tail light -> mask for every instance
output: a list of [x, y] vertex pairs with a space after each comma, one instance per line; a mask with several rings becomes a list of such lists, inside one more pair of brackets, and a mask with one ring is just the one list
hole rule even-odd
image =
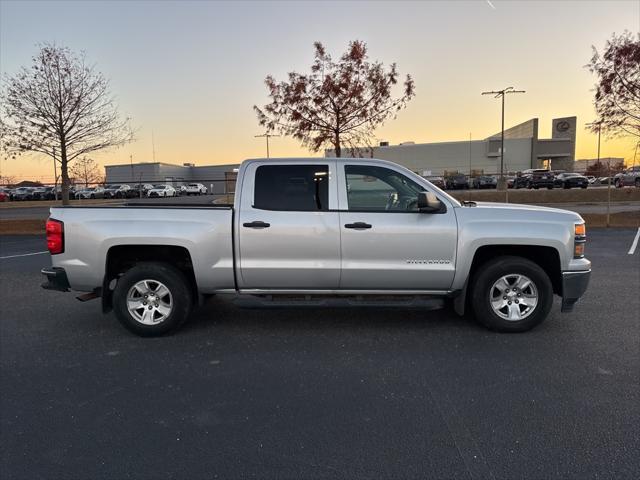
[[46, 223], [46, 232], [47, 246], [49, 251], [52, 255], [59, 254], [64, 252], [64, 225], [62, 221], [50, 219]]

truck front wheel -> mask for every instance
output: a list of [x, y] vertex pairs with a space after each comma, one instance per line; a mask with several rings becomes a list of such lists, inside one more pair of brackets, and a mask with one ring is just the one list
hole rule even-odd
[[188, 317], [191, 311], [192, 301], [192, 293], [187, 280], [181, 271], [166, 263], [144, 262], [136, 265], [118, 279], [113, 295], [113, 308], [116, 316], [122, 325], [135, 334], [142, 336], [159, 336], [170, 332], [178, 328]]
[[533, 262], [524, 258], [512, 256], [502, 256], [483, 264], [473, 278], [470, 301], [477, 320], [489, 329], [501, 332], [523, 332], [531, 329], [541, 323], [548, 315], [551, 309], [553, 301], [553, 290], [551, 282], [545, 271], [539, 266]]

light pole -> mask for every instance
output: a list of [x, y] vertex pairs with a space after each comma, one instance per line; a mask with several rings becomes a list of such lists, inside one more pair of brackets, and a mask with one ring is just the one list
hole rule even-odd
[[[606, 221], [606, 227], [608, 228], [610, 225], [610, 214], [611, 192], [611, 177], [610, 160], [609, 158], [607, 168], [607, 198]], [[597, 164], [600, 165], [601, 151], [601, 130], [602, 120], [592, 122], [585, 125], [592, 127], [597, 126], [598, 137], [597, 150]]]
[[469, 176], [471, 179], [472, 169], [472, 134], [470, 131], [469, 136]]
[[501, 98], [501, 137], [500, 160], [500, 176], [499, 189], [505, 189], [506, 185], [504, 179], [504, 134], [505, 112], [505, 94], [522, 93], [526, 92], [523, 90], [516, 90], [512, 87], [508, 87], [501, 90], [495, 91], [490, 91], [482, 92], [482, 95], [486, 95], [491, 94], [496, 96], [493, 98]]
[[597, 126], [598, 137], [597, 148], [597, 162], [601, 161], [600, 160], [600, 155], [601, 135], [601, 130], [602, 120], [598, 120], [600, 121], [597, 121], [585, 124], [586, 126], [591, 127]]
[[269, 138], [272, 137], [278, 137], [281, 135], [275, 135], [267, 132], [265, 133], [260, 135], [256, 135], [253, 137], [258, 138], [264, 138], [266, 139], [267, 159], [271, 158], [270, 157], [269, 146]]

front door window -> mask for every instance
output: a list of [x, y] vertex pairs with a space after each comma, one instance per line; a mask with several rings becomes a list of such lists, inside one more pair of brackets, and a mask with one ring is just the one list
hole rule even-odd
[[360, 165], [346, 165], [345, 170], [347, 190], [348, 211], [375, 212], [418, 212], [417, 200], [418, 194], [425, 189], [405, 176], [393, 170], [384, 167]]

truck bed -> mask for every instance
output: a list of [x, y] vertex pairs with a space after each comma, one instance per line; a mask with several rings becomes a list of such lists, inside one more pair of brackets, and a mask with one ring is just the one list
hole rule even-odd
[[232, 225], [234, 212], [230, 205], [210, 205], [147, 203], [130, 203], [123, 205], [94, 205], [51, 208], [50, 218], [64, 222], [65, 251], [56, 256], [56, 265], [67, 270], [72, 289], [82, 291], [92, 291], [97, 285], [101, 285], [105, 274], [105, 259], [108, 259], [110, 249], [114, 247], [167, 245], [186, 249], [189, 253], [198, 284], [198, 288], [204, 293], [235, 287], [234, 274]]

